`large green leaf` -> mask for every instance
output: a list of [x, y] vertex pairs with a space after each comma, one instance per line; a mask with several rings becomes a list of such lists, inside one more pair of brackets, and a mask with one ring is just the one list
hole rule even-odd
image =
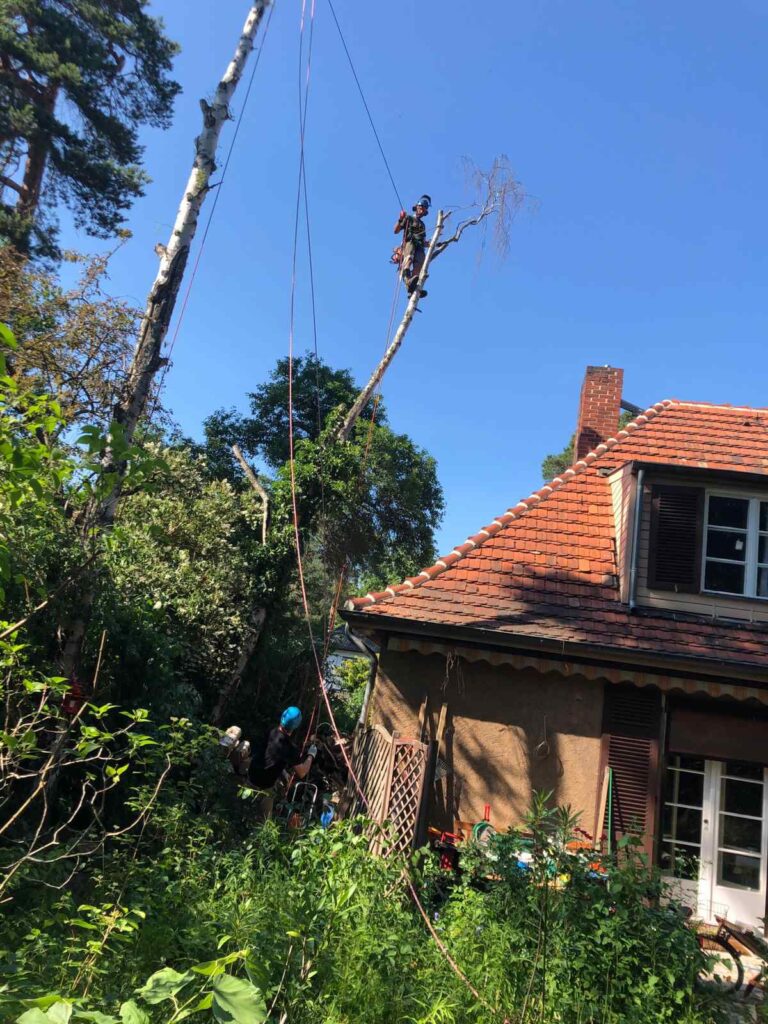
[[69, 1024], [73, 1009], [70, 1003], [59, 1000], [51, 1005], [45, 1012], [38, 1007], [29, 1009], [17, 1019], [17, 1024]]
[[46, 1017], [51, 1024], [68, 1024], [72, 1015], [73, 1008], [70, 1003], [59, 1001], [52, 1005], [46, 1012]]
[[9, 348], [14, 349], [19, 347], [14, 334], [6, 324], [0, 322], [0, 341]]
[[222, 1024], [262, 1024], [267, 1018], [267, 1009], [261, 991], [248, 980], [224, 974], [214, 978], [211, 983], [213, 992], [213, 1011], [215, 1019]]
[[132, 1000], [128, 1000], [120, 1005], [120, 1018], [123, 1024], [150, 1024], [150, 1016]]
[[51, 1024], [51, 1023], [45, 1012], [38, 1008], [32, 1008], [17, 1018], [16, 1024]]
[[190, 972], [180, 973], [169, 966], [158, 971], [149, 978], [143, 987], [136, 991], [147, 1003], [155, 1004], [171, 998], [177, 994], [194, 976]]

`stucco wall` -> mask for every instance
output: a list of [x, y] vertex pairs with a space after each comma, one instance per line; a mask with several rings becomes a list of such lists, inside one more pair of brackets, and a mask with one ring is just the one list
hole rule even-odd
[[[590, 832], [593, 828], [598, 786], [603, 688], [600, 682], [537, 672], [429, 655], [383, 651], [372, 699], [371, 720], [404, 737], [415, 736], [420, 706], [426, 692], [429, 696], [428, 735], [434, 737], [442, 701], [448, 704], [447, 726], [440, 754], [452, 772], [435, 787], [429, 823], [451, 828], [456, 820], [475, 821], [482, 819], [485, 803], [491, 804], [493, 825], [503, 828], [518, 823], [529, 804], [532, 790], [552, 790], [556, 801], [582, 812], [582, 826]], [[549, 742], [549, 753], [536, 749], [546, 736]]]

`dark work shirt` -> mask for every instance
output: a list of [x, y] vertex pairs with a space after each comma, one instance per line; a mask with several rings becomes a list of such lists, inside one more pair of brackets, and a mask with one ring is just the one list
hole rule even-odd
[[255, 785], [262, 788], [269, 788], [274, 785], [284, 770], [294, 767], [302, 762], [301, 754], [294, 745], [289, 735], [278, 726], [270, 732], [265, 751], [263, 763], [258, 763], [259, 759], [254, 757], [249, 770], [249, 779]]
[[404, 242], [412, 241], [417, 247], [425, 248], [426, 229], [424, 221], [413, 215], [408, 215], [404, 218], [403, 225], [403, 236]]

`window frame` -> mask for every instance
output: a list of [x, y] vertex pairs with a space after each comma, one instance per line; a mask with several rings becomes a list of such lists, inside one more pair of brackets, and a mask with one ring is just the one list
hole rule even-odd
[[[759, 544], [761, 536], [768, 536], [768, 532], [760, 530], [760, 507], [762, 503], [768, 504], [768, 495], [747, 494], [738, 491], [706, 488], [705, 493], [702, 535], [700, 577], [702, 594], [713, 596], [731, 598], [743, 598], [760, 601], [768, 601], [768, 595], [758, 595], [757, 590], [758, 575], [761, 568], [768, 568], [768, 563], [758, 561], [759, 555]], [[711, 497], [729, 498], [748, 502], [747, 528], [710, 526], [709, 519], [709, 505]], [[708, 541], [710, 528], [714, 531], [729, 532], [744, 532], [746, 540], [745, 558], [743, 562], [733, 560], [707, 556]], [[740, 592], [713, 590], [706, 587], [706, 570], [708, 561], [729, 565], [744, 566], [744, 589]]]

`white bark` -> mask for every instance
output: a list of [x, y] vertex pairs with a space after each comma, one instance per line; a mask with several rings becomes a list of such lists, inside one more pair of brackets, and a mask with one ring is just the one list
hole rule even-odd
[[[149, 293], [131, 364], [114, 411], [114, 420], [122, 430], [127, 443], [131, 443], [147, 404], [155, 374], [163, 364], [162, 348], [173, 312], [203, 203], [209, 188], [210, 178], [216, 168], [215, 158], [222, 127], [230, 117], [229, 104], [241, 78], [265, 12], [273, 0], [254, 0], [250, 6], [234, 55], [216, 88], [211, 105], [205, 100], [200, 101], [203, 118], [202, 131], [195, 141], [195, 154], [191, 171], [167, 246], [159, 246], [160, 262], [156, 278]], [[65, 637], [60, 663], [60, 672], [68, 677], [78, 664], [95, 594], [94, 581], [85, 590]], [[96, 530], [108, 529], [113, 525], [127, 466], [116, 461], [109, 446], [102, 457], [103, 471], [114, 474], [115, 484], [110, 494], [96, 504], [91, 521]]]
[[417, 284], [412, 293], [402, 319], [393, 338], [382, 359], [374, 371], [369, 381], [360, 393], [333, 440], [347, 440], [356, 421], [361, 414], [398, 350], [407, 332], [417, 308], [420, 295], [438, 241], [444, 226], [446, 216], [441, 209], [438, 213], [435, 229], [431, 238]]
[[215, 158], [222, 127], [230, 117], [229, 104], [242, 75], [258, 29], [270, 0], [257, 0], [250, 7], [235, 53], [215, 91], [212, 102], [200, 101], [204, 126], [195, 141], [195, 155], [189, 178], [180, 203], [168, 244], [160, 250], [161, 256], [157, 275], [150, 291], [140, 328], [133, 359], [115, 416], [130, 442], [145, 408], [154, 376], [162, 364], [161, 350], [170, 322], [204, 199], [209, 189], [209, 181], [216, 168]]
[[269, 496], [267, 491], [261, 484], [256, 474], [246, 461], [238, 444], [233, 444], [232, 449], [233, 453], [240, 465], [253, 490], [258, 494], [261, 499], [263, 504], [262, 527], [262, 543], [266, 545], [269, 513]]

